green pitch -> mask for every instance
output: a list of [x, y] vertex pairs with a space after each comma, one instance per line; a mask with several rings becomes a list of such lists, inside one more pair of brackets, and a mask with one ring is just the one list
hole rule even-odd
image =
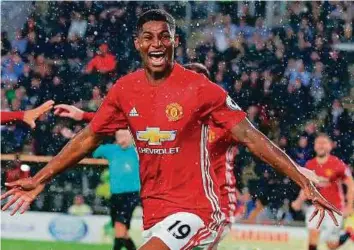
[[[65, 242], [45, 242], [35, 241], [13, 240], [1, 239], [1, 249], [4, 250], [111, 250], [112, 248], [110, 244], [103, 245], [99, 245]], [[231, 242], [226, 238], [224, 242], [223, 241], [218, 249], [223, 250], [285, 250], [307, 250], [305, 246], [305, 242], [276, 243], [262, 242], [256, 242], [252, 243], [248, 242], [234, 242], [236, 241]], [[354, 242], [348, 242], [339, 250], [349, 250], [354, 249]], [[322, 246], [319, 250], [326, 250], [326, 247]]]
[[[2, 239], [1, 242], [1, 249], [4, 250], [112, 250], [111, 245], [94, 245], [75, 243], [53, 242], [26, 241], [18, 240], [6, 240]], [[224, 242], [219, 248], [221, 250], [225, 249], [226, 250], [279, 250], [285, 249], [290, 250], [299, 250], [295, 245], [291, 247], [289, 245], [283, 244], [276, 246], [273, 244], [269, 244], [261, 243], [262, 247], [258, 246], [252, 246], [248, 243], [243, 244], [241, 243], [239, 247], [234, 243], [232, 244]]]

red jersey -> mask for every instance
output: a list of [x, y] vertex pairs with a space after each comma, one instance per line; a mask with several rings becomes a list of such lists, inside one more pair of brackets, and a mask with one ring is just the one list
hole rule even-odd
[[318, 188], [320, 193], [330, 202], [338, 209], [343, 210], [344, 206], [344, 193], [342, 187], [343, 181], [347, 176], [351, 176], [351, 172], [347, 165], [340, 160], [336, 156], [330, 155], [327, 161], [322, 165], [317, 162], [316, 158], [311, 159], [307, 162], [305, 167], [311, 170], [315, 171], [316, 175], [327, 178], [329, 182], [324, 186], [319, 186]]
[[117, 63], [115, 58], [116, 57], [111, 54], [107, 54], [103, 56], [100, 55], [96, 56], [88, 63], [87, 68], [88, 71], [91, 71], [95, 69], [99, 71], [110, 72], [108, 71], [113, 71], [115, 68]]
[[[234, 164], [235, 159], [237, 151], [236, 145], [229, 131], [212, 125], [209, 126], [208, 141], [208, 149], [210, 153], [210, 159], [211, 165], [214, 170], [216, 177], [220, 190], [220, 201], [221, 209], [226, 215], [227, 222], [231, 222], [236, 213], [237, 194], [236, 191], [236, 179], [233, 172]], [[83, 117], [83, 121], [91, 121], [96, 113], [90, 112], [84, 112]]]
[[208, 132], [206, 124], [210, 119], [219, 126], [230, 129], [247, 117], [232, 100], [223, 89], [209, 81], [206, 77], [175, 64], [169, 77], [162, 83], [158, 85], [152, 85], [147, 81], [144, 70], [139, 70], [120, 79], [110, 90], [89, 126], [96, 133], [113, 134], [117, 129], [129, 127], [134, 138], [139, 156], [140, 166], [141, 194], [143, 209], [143, 219], [144, 229], [148, 229], [168, 216], [178, 212], [190, 212], [198, 215], [211, 228], [215, 229], [222, 220], [222, 215], [219, 205], [219, 192], [214, 171], [211, 170], [207, 147], [207, 138]]
[[24, 112], [23, 111], [11, 112], [1, 111], [1, 123], [2, 125], [13, 121], [17, 121], [22, 120], [24, 116]]
[[234, 165], [234, 161], [236, 156], [237, 150], [236, 145], [233, 140], [229, 131], [215, 126], [210, 126], [209, 133], [209, 146], [211, 165], [214, 170], [220, 188], [221, 202], [221, 206], [222, 210], [226, 215], [227, 222], [231, 222], [233, 217], [235, 216], [237, 199], [236, 192], [236, 179], [233, 172]]

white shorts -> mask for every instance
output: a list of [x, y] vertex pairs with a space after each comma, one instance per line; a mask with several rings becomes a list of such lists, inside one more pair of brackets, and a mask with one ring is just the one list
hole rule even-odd
[[[334, 214], [340, 226], [336, 226], [333, 221], [331, 217], [326, 212], [323, 220], [322, 223], [319, 228], [320, 232], [320, 240], [327, 242], [331, 242], [338, 241], [341, 231], [343, 223], [343, 217], [335, 213]], [[309, 222], [309, 219], [314, 211], [315, 211], [315, 207], [311, 205], [311, 206], [307, 207], [306, 210], [306, 224], [308, 229], [316, 229], [319, 217], [319, 213], [315, 216], [311, 222]]]
[[165, 219], [147, 230], [143, 231], [144, 244], [153, 237], [159, 238], [161, 240], [172, 250], [182, 250], [192, 249], [197, 246], [201, 249], [207, 248], [209, 245], [213, 244], [216, 239], [218, 235], [218, 232], [210, 229], [206, 226], [200, 217], [194, 214], [185, 212], [179, 212], [165, 218]]

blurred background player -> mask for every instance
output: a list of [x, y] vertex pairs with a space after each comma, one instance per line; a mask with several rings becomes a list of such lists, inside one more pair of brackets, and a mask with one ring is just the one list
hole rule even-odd
[[[133, 212], [135, 208], [139, 205], [140, 201], [139, 193], [140, 189], [139, 170], [139, 163], [136, 150], [133, 144], [133, 139], [129, 130], [118, 130], [115, 134], [115, 144], [111, 143], [102, 145], [95, 150], [93, 154], [94, 158], [103, 158], [108, 160], [109, 164], [110, 189], [111, 193], [110, 203], [112, 224], [115, 230], [114, 250], [119, 250], [124, 247], [128, 250], [136, 249], [135, 245], [128, 233]], [[55, 106], [55, 114], [61, 117], [70, 118], [77, 121], [91, 121], [95, 113], [91, 112], [85, 112], [72, 105], [61, 104]]]
[[[349, 216], [353, 214], [354, 193], [354, 184], [352, 174], [348, 166], [338, 158], [331, 154], [332, 146], [332, 140], [325, 134], [321, 134], [315, 139], [314, 149], [317, 156], [306, 163], [306, 168], [315, 171], [315, 174], [321, 177], [321, 182], [317, 184], [320, 193], [339, 209], [345, 216]], [[347, 239], [351, 236], [348, 231], [344, 235], [340, 235], [341, 229], [343, 225], [343, 218], [339, 216], [336, 216], [340, 226], [335, 226], [326, 214], [323, 221], [323, 223], [318, 230], [314, 221], [309, 222], [309, 218], [314, 210], [313, 206], [306, 207], [306, 221], [309, 232], [309, 250], [316, 250], [318, 245], [319, 240], [325, 241], [329, 249], [336, 249], [340, 246], [345, 243]], [[301, 190], [298, 197], [292, 204], [293, 210], [300, 210], [304, 201], [306, 200], [302, 191]], [[342, 187], [343, 183], [346, 187], [346, 199], [344, 199], [344, 192]]]
[[140, 198], [139, 193], [140, 189], [139, 168], [139, 163], [137, 153], [133, 143], [133, 139], [129, 130], [118, 130], [115, 135], [115, 143], [103, 144], [94, 151], [93, 156], [96, 158], [104, 158], [108, 160], [109, 164], [110, 189], [111, 193], [110, 203], [112, 224], [115, 230], [114, 250], [119, 250], [124, 247], [128, 250], [134, 250], [136, 247], [128, 232], [134, 209], [140, 204]]
[[22, 121], [29, 125], [32, 129], [35, 128], [36, 124], [35, 123], [36, 119], [53, 108], [54, 102], [55, 101], [49, 100], [38, 107], [36, 108], [25, 111], [17, 111], [13, 112], [9, 111], [1, 111], [1, 124], [6, 124], [12, 122]]

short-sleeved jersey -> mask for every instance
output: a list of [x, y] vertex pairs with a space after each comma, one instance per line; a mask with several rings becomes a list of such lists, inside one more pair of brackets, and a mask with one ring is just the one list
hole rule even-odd
[[307, 162], [305, 167], [311, 170], [315, 171], [316, 175], [327, 178], [328, 182], [326, 185], [318, 187], [320, 193], [330, 202], [337, 208], [341, 210], [344, 208], [344, 193], [342, 187], [343, 181], [346, 177], [351, 176], [351, 172], [347, 165], [342, 161], [336, 157], [332, 155], [330, 155], [327, 161], [323, 164], [319, 164], [315, 157]]
[[140, 192], [139, 167], [139, 163], [138, 158], [135, 147], [131, 146], [124, 148], [117, 144], [104, 144], [97, 148], [93, 153], [93, 157], [98, 158], [103, 158], [108, 160], [109, 166], [110, 190], [112, 194], [119, 194], [131, 192]]
[[143, 219], [144, 229], [148, 229], [171, 214], [178, 212], [191, 212], [201, 217], [210, 228], [216, 228], [222, 220], [222, 213], [219, 206], [219, 193], [214, 172], [211, 168], [207, 147], [207, 140], [208, 130], [205, 124], [211, 119], [219, 126], [230, 129], [245, 118], [245, 114], [228, 96], [224, 90], [215, 84], [211, 83], [206, 77], [184, 68], [178, 64], [174, 64], [171, 74], [164, 82], [158, 85], [153, 85], [148, 82], [143, 70], [139, 70], [120, 79], [110, 90], [97, 113], [89, 125], [95, 133], [110, 134], [121, 128], [129, 127], [134, 138], [139, 156], [140, 166], [141, 196], [143, 208]]
[[226, 215], [227, 222], [231, 222], [232, 218], [235, 216], [236, 210], [237, 197], [236, 192], [236, 179], [233, 172], [235, 157], [236, 157], [237, 149], [235, 141], [233, 140], [229, 131], [215, 126], [211, 122], [209, 129], [208, 143], [208, 148], [210, 153], [210, 157], [211, 165], [214, 170], [220, 189], [221, 209]]

